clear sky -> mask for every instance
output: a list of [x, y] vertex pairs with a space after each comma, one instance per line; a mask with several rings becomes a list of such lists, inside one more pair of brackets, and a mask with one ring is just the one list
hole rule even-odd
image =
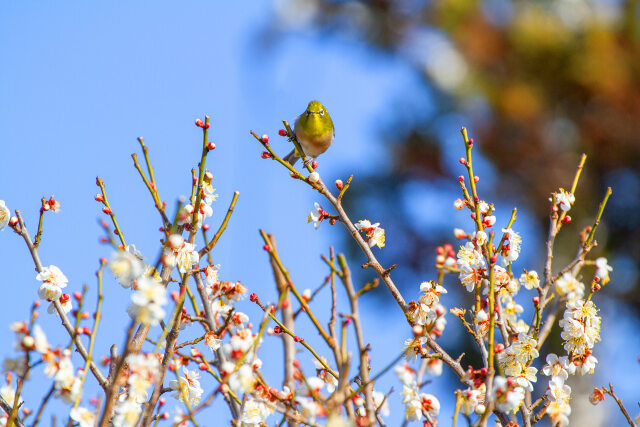
[[[170, 204], [190, 191], [190, 169], [198, 163], [202, 135], [192, 122], [208, 113], [212, 118], [211, 139], [218, 145], [207, 161], [219, 193], [210, 224], [216, 229], [235, 190], [241, 191], [236, 211], [214, 254], [214, 263], [220, 263], [222, 280], [239, 280], [266, 300], [274, 300], [273, 280], [257, 229], [262, 228], [275, 235], [283, 259], [300, 289], [317, 287], [327, 273], [319, 256], [335, 244], [337, 251], [348, 251], [341, 229], [324, 224], [317, 232], [305, 219], [317, 198], [309, 188], [289, 178], [283, 168], [260, 158], [261, 149], [249, 134], [249, 130], [271, 135], [272, 145], [284, 154], [291, 148], [276, 135], [282, 119], [293, 120], [312, 98], [320, 100], [331, 113], [336, 129], [336, 143], [320, 160], [319, 172], [326, 182], [385, 167], [377, 121], [400, 93], [415, 108], [428, 108], [408, 66], [353, 41], [303, 30], [274, 41], [266, 30], [275, 24], [275, 12], [267, 2], [112, 2], [89, 6], [82, 2], [51, 3], [42, 1], [3, 3], [0, 7], [0, 149], [0, 196], [11, 209], [22, 209], [29, 229], [34, 233], [41, 196], [55, 195], [63, 207], [59, 215], [47, 215], [40, 252], [44, 265], [58, 265], [70, 280], [71, 292], [87, 283], [90, 308], [95, 298], [95, 272], [100, 256], [110, 256], [112, 250], [99, 243], [101, 208], [94, 200], [96, 174], [105, 181], [109, 199], [127, 239], [154, 261], [157, 254], [160, 224], [150, 198], [131, 162], [130, 154], [138, 151], [137, 136], [143, 136], [149, 147], [161, 195]], [[37, 283], [31, 260], [22, 241], [7, 228], [0, 236], [0, 285], [6, 295], [0, 311], [0, 326], [27, 317], [30, 302], [36, 298]], [[368, 340], [374, 341], [372, 357], [374, 373], [395, 357], [410, 330], [401, 322], [390, 325], [389, 320], [403, 318], [392, 303], [364, 299]], [[129, 295], [106, 274], [104, 321], [96, 349], [105, 355], [111, 342], [121, 344]], [[56, 319], [43, 313], [41, 320], [51, 342], [64, 345], [67, 341]], [[26, 386], [27, 403], [35, 407], [49, 382], [35, 379]], [[279, 367], [279, 340], [267, 337], [262, 357], [266, 365], [274, 362]], [[453, 397], [440, 391], [437, 379], [432, 388], [444, 403], [441, 425], [449, 425]], [[377, 388], [385, 393], [392, 384], [397, 392], [401, 387], [391, 373]], [[394, 421], [403, 411], [397, 396], [391, 399]], [[12, 342], [14, 333], [0, 327], [0, 343]], [[239, 308], [260, 319], [248, 301]], [[622, 383], [619, 389], [631, 397], [632, 386]], [[456, 194], [452, 193], [440, 202], [449, 207]], [[319, 310], [327, 306], [327, 294], [319, 299]], [[451, 134], [455, 136], [461, 123], [452, 123]], [[52, 405], [60, 416], [65, 410], [62, 405]], [[215, 404], [214, 408], [226, 417], [229, 412]], [[422, 194], [421, 204], [435, 201]], [[14, 354], [7, 345], [1, 355]], [[387, 230], [390, 245], [393, 241], [393, 230]]]

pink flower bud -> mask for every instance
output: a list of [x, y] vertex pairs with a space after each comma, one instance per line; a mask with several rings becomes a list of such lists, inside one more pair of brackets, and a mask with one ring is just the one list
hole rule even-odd
[[261, 142], [265, 144], [267, 144], [269, 141], [269, 136], [267, 134], [263, 134], [261, 137]]
[[113, 214], [112, 213], [112, 211], [110, 207], [106, 206], [101, 210], [106, 214], [109, 215]]
[[462, 157], [459, 159], [459, 163], [463, 165], [466, 165], [467, 163], [466, 159]]
[[540, 302], [540, 300], [539, 296], [536, 296], [532, 298], [532, 301], [535, 307], [539, 306]]
[[216, 148], [216, 144], [213, 142], [209, 141], [207, 144], [207, 149], [210, 151]]
[[19, 221], [17, 217], [16, 216], [12, 216], [9, 221], [9, 225], [12, 227], [16, 226], [17, 225]]
[[199, 117], [197, 120], [196, 118], [195, 125], [199, 127], [204, 127], [204, 123]]
[[263, 151], [261, 155], [262, 158], [265, 159], [272, 158], [272, 155], [267, 151]]
[[335, 185], [338, 190], [342, 192], [343, 186], [344, 188], [343, 181], [339, 179], [335, 181]]
[[278, 132], [280, 136], [284, 137], [288, 135], [286, 130], [284, 129], [280, 129]]
[[170, 295], [173, 301], [178, 301], [179, 297], [179, 292], [177, 291], [172, 291]]
[[104, 202], [104, 198], [102, 194], [96, 194], [94, 198], [96, 201], [100, 202]]
[[474, 176], [474, 181], [475, 183], [479, 182], [479, 178], [478, 176]]
[[563, 218], [562, 223], [567, 224], [571, 222], [572, 218], [568, 215], [567, 215]]

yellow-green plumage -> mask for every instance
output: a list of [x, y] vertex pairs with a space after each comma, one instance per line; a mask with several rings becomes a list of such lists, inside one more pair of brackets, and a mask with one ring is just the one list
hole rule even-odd
[[[326, 151], [331, 144], [335, 136], [335, 132], [333, 123], [328, 112], [320, 102], [316, 101], [311, 101], [308, 105], [307, 109], [296, 119], [294, 129], [297, 138], [303, 150], [305, 155], [314, 159], [318, 156]], [[299, 157], [298, 153], [294, 150], [283, 159], [293, 165]]]

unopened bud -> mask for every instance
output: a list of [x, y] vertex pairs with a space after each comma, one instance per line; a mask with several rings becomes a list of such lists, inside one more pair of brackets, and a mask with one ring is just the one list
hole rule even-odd
[[283, 137], [284, 137], [288, 135], [286, 130], [284, 129], [280, 129], [278, 132], [279, 135]]
[[535, 307], [539, 306], [540, 302], [540, 297], [538, 296], [536, 296], [532, 298], [532, 301]]
[[204, 127], [204, 123], [199, 117], [197, 120], [196, 118], [195, 125], [199, 127]]
[[261, 137], [261, 142], [265, 144], [267, 144], [269, 141], [269, 136], [267, 134], [263, 134]]
[[416, 325], [412, 328], [414, 336], [422, 336], [424, 329], [421, 325]]
[[173, 301], [178, 301], [180, 295], [178, 291], [172, 291], [170, 295]]
[[311, 173], [308, 178], [310, 182], [315, 183], [319, 181], [320, 179], [320, 175], [316, 172], [315, 171]]
[[267, 151], [263, 151], [261, 155], [262, 158], [265, 159], [272, 158], [272, 155]]
[[311, 164], [312, 168], [315, 170], [318, 166], [318, 162], [314, 160]]
[[32, 336], [26, 335], [22, 340], [22, 347], [26, 350], [31, 350], [35, 348], [35, 340]]
[[466, 159], [462, 157], [459, 159], [459, 163], [463, 165], [466, 165], [467, 163]]
[[16, 216], [12, 216], [9, 221], [9, 225], [12, 227], [16, 226], [17, 225], [19, 221], [17, 217]]
[[504, 349], [504, 345], [501, 343], [497, 343], [495, 346], [495, 352], [496, 354], [501, 353]]
[[83, 296], [81, 292], [79, 291], [75, 291], [73, 294], [74, 298], [78, 301], [80, 301], [81, 300]]
[[112, 211], [110, 207], [106, 206], [101, 210], [106, 214], [109, 215], [113, 214], [112, 213]]
[[340, 191], [342, 191], [343, 187], [344, 187], [343, 182], [342, 180], [338, 179], [335, 182], [335, 184], [336, 188]]
[[95, 200], [99, 202], [104, 202], [104, 198], [102, 194], [96, 194], [94, 197]]
[[216, 144], [213, 142], [209, 141], [207, 144], [207, 149], [210, 151], [216, 148]]
[[566, 224], [570, 223], [572, 219], [571, 216], [567, 215], [563, 218], [562, 223]]

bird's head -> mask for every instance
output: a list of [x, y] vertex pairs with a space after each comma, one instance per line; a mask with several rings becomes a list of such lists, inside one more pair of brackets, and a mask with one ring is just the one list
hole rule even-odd
[[314, 100], [309, 103], [306, 110], [300, 117], [301, 123], [307, 132], [314, 134], [318, 134], [331, 131], [333, 128], [333, 124], [329, 115], [324, 106], [319, 102]]

